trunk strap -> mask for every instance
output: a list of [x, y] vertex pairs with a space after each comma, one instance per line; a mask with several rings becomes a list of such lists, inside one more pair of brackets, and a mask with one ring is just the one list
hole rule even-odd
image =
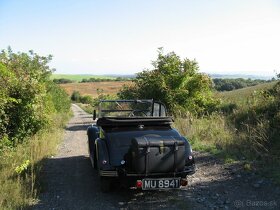
[[145, 167], [145, 171], [146, 177], [148, 175], [149, 171], [148, 172], [149, 164], [149, 159], [150, 147], [150, 143], [146, 137], [144, 137], [144, 138], [146, 142], [146, 149], [145, 162], [146, 162]]
[[177, 140], [175, 140], [174, 145], [174, 171], [176, 174], [177, 170], [177, 161], [178, 163], [177, 158], [177, 154], [179, 147], [178, 149], [178, 144]]

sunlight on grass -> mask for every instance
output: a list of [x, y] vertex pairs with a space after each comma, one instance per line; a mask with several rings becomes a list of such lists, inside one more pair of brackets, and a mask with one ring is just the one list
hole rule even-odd
[[[276, 183], [280, 183], [279, 148], [280, 150], [279, 135], [279, 124], [280, 120], [279, 101], [279, 82], [276, 86], [276, 81], [247, 88], [226, 92], [216, 94], [217, 97], [221, 97], [224, 104], [231, 103], [238, 104], [229, 112], [219, 112], [197, 117], [191, 114], [186, 115], [185, 119], [175, 119], [175, 126], [181, 133], [189, 139], [194, 150], [208, 152], [217, 156], [223, 159], [225, 164], [231, 164], [237, 162], [243, 162], [243, 170], [250, 171], [256, 170], [265, 176], [269, 177], [274, 179]], [[265, 90], [274, 87], [270, 92]]]
[[[39, 180], [39, 173], [44, 159], [56, 153], [58, 143], [60, 142], [63, 137], [64, 131], [63, 127], [69, 116], [56, 116], [54, 119], [55, 124], [50, 128], [37, 134], [24, 143], [19, 145], [13, 149], [6, 150], [1, 154], [0, 165], [1, 170], [0, 173], [0, 187], [1, 191], [0, 196], [0, 209], [19, 209], [26, 208], [36, 201], [33, 199], [36, 198], [40, 188], [38, 180]], [[26, 167], [23, 167], [19, 173], [15, 170], [29, 161], [31, 163], [26, 165]]]

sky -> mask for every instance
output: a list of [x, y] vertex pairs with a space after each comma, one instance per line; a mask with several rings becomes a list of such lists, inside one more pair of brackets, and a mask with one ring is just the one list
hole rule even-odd
[[32, 50], [40, 55], [54, 55], [50, 66], [56, 69], [56, 73], [75, 74], [92, 74], [96, 75], [111, 74], [133, 74], [146, 69], [152, 69], [151, 62], [157, 58], [157, 48], [163, 47], [165, 53], [173, 51], [182, 58], [196, 59], [200, 67], [200, 72], [224, 74], [244, 74], [274, 76], [276, 72], [280, 73], [280, 0], [158, 0], [0, 0], [0, 49], [5, 49], [9, 46], [16, 52], [25, 52]]

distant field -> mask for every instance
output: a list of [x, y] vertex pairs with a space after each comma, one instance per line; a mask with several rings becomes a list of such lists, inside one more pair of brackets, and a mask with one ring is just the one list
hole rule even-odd
[[51, 79], [63, 79], [61, 78], [72, 80], [78, 82], [82, 81], [84, 79], [94, 78], [103, 79], [114, 79], [117, 77], [105, 76], [96, 75], [92, 75], [84, 74], [86, 75], [80, 74], [52, 74]]
[[98, 95], [97, 89], [101, 90], [102, 89], [104, 94], [116, 94], [121, 88], [124, 84], [131, 84], [131, 82], [129, 81], [113, 81], [111, 82], [102, 82], [82, 83], [75, 83], [61, 84], [60, 86], [65, 89], [68, 94], [71, 95], [75, 89], [75, 91], [79, 91], [81, 94], [82, 95], [90, 95], [94, 97], [97, 97]]
[[273, 87], [277, 82], [278, 81], [273, 81], [275, 82], [272, 82], [261, 84], [254, 86], [249, 87], [235, 90], [231, 91], [218, 92], [217, 91], [216, 96], [226, 101], [235, 103], [240, 104], [246, 102], [247, 98], [251, 96], [254, 92], [255, 91], [265, 90]]

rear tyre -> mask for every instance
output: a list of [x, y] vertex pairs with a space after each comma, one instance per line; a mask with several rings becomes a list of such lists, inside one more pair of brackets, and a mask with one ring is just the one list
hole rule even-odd
[[106, 193], [110, 191], [111, 190], [111, 186], [112, 180], [110, 177], [106, 177], [100, 176], [100, 167], [97, 161], [97, 169], [99, 177], [100, 183], [100, 188], [101, 192]]
[[92, 156], [94, 156], [91, 152], [90, 154], [90, 160], [92, 168], [95, 169], [96, 167], [95, 166], [94, 157]]

